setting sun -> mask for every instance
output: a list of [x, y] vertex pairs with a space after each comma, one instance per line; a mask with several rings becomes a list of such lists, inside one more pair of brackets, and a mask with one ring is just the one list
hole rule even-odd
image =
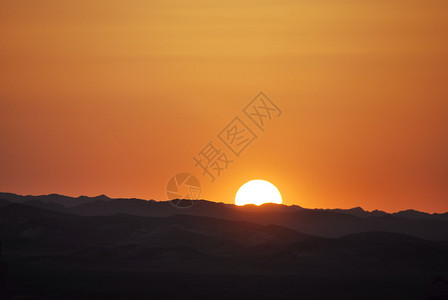
[[282, 198], [280, 193], [278, 189], [271, 183], [267, 181], [263, 180], [251, 180], [240, 187], [235, 197], [235, 205], [242, 205], [251, 204], [260, 205], [266, 203], [271, 203], [282, 204]]

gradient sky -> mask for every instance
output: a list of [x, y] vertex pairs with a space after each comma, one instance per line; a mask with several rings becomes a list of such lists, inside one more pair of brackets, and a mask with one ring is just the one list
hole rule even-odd
[[[0, 6], [0, 191], [34, 195], [56, 193], [74, 196], [106, 194], [111, 197], [134, 197], [164, 200], [167, 181], [177, 172], [190, 172], [198, 177], [203, 187], [202, 198], [231, 203], [239, 186], [251, 179], [265, 179], [279, 187], [285, 204], [324, 208], [361, 206], [365, 209], [393, 211], [411, 208], [431, 212], [448, 211], [448, 6], [447, 0], [339, 1], [335, 0], [271, 1], [166, 0], [102, 1], [2, 1]], [[212, 184], [194, 165], [193, 157], [227, 125], [261, 90], [282, 109], [282, 116], [270, 122], [263, 133]]]

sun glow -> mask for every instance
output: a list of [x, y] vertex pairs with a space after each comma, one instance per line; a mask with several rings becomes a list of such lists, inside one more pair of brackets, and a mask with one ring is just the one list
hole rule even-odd
[[271, 183], [267, 181], [263, 180], [251, 180], [241, 186], [236, 194], [235, 199], [235, 205], [241, 205], [251, 204], [260, 205], [266, 203], [273, 203], [282, 204], [282, 198], [280, 193], [278, 189]]

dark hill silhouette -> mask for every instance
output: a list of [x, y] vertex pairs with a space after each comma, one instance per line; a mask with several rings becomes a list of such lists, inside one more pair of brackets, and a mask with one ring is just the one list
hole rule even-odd
[[402, 242], [411, 243], [427, 243], [427, 241], [422, 239], [411, 236], [389, 232], [366, 232], [362, 233], [357, 233], [348, 235], [341, 237], [342, 240], [355, 241], [359, 241], [377, 243], [404, 243]]
[[433, 214], [429, 214], [424, 212], [420, 212], [415, 210], [404, 210], [406, 211], [402, 211], [392, 214], [395, 216], [411, 219], [418, 220], [437, 220], [448, 221], [448, 213], [439, 214], [437, 213]]
[[25, 203], [29, 201], [40, 201], [46, 203], [55, 203], [60, 204], [66, 207], [71, 207], [86, 203], [97, 201], [107, 201], [111, 199], [104, 195], [96, 196], [98, 197], [93, 197], [81, 196], [76, 198], [57, 194], [42, 195], [36, 196], [29, 195], [23, 196], [11, 193], [4, 193], [0, 192], [0, 199], [8, 200], [8, 201], [16, 203]]
[[[448, 270], [448, 243], [429, 240], [387, 231], [357, 232], [335, 238], [320, 237], [301, 232], [292, 228], [303, 228], [309, 231], [324, 232], [350, 231], [367, 230], [371, 228], [389, 228], [401, 230], [414, 226], [424, 235], [435, 226], [446, 226], [446, 222], [438, 220], [413, 220], [392, 215], [360, 217], [345, 213], [323, 210], [309, 210], [298, 207], [271, 205], [240, 207], [200, 200], [190, 209], [179, 209], [166, 202], [143, 201], [138, 199], [97, 201], [66, 207], [50, 201], [46, 203], [33, 198], [21, 203], [2, 202], [0, 209], [0, 238], [4, 252], [3, 259], [8, 266], [5, 297], [32, 299], [50, 298], [55, 299], [171, 299], [175, 298], [190, 299], [365, 299], [398, 299], [423, 298], [432, 295], [433, 278], [446, 278]], [[437, 296], [445, 292], [437, 290]]]
[[326, 211], [330, 211], [334, 212], [347, 214], [355, 216], [364, 218], [374, 216], [379, 217], [387, 214], [386, 212], [378, 210], [370, 211], [366, 211], [360, 207], [354, 207], [356, 208], [346, 209], [326, 209]]
[[[22, 196], [2, 193], [0, 198], [20, 203], [53, 211], [62, 212], [74, 215], [91, 216], [108, 216], [116, 214], [125, 214], [137, 216], [158, 217], [166, 217], [178, 214], [219, 218], [235, 221], [245, 221], [265, 225], [278, 225], [311, 235], [326, 237], [339, 237], [353, 233], [377, 231], [392, 232], [432, 240], [448, 241], [448, 222], [446, 218], [448, 214], [429, 214], [411, 210], [390, 214], [378, 211], [368, 212], [359, 207], [347, 210], [336, 209], [332, 210], [312, 209], [305, 209], [299, 206], [290, 206], [274, 204], [266, 204], [259, 206], [250, 205], [241, 207], [230, 204], [219, 203], [203, 200], [196, 200], [193, 206], [186, 208], [179, 208], [166, 201], [159, 202], [136, 199], [111, 199], [105, 196], [72, 198], [64, 196], [51, 195], [45, 196]], [[60, 204], [70, 202], [69, 206]], [[4, 200], [0, 205], [5, 205]]]

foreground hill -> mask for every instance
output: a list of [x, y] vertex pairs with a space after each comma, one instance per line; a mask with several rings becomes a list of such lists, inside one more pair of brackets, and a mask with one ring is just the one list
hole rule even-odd
[[[129, 200], [141, 208], [162, 207], [156, 212], [161, 216], [147, 216], [108, 212], [102, 215], [81, 215], [75, 208], [116, 202], [120, 206], [128, 200], [102, 200], [70, 207], [33, 200], [21, 203], [0, 202], [0, 239], [3, 249], [3, 261], [8, 264], [6, 291], [1, 295], [15, 299], [259, 299], [443, 299], [448, 293], [443, 283], [448, 276], [448, 243], [387, 231], [358, 232], [334, 238], [314, 236], [287, 227], [273, 224], [283, 222], [317, 231], [331, 224], [362, 224], [357, 222], [381, 223], [383, 218], [395, 220], [389, 224], [428, 221], [407, 219], [389, 215], [363, 218], [329, 211], [317, 211], [281, 206], [251, 207], [240, 208], [201, 200], [190, 209], [177, 209], [166, 203], [158, 203]], [[190, 212], [212, 215], [222, 213], [226, 218], [194, 215]], [[288, 223], [297, 218], [301, 219], [296, 223]], [[440, 224], [444, 221], [428, 220]]]

